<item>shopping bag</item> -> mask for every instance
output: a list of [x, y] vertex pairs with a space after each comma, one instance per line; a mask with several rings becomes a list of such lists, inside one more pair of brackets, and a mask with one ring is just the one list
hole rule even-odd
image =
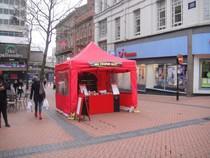
[[47, 110], [49, 109], [49, 104], [47, 99], [45, 98], [43, 102], [43, 108]]
[[27, 103], [27, 111], [30, 112], [31, 111], [32, 112], [33, 111], [32, 108], [33, 105], [31, 100], [30, 99]]

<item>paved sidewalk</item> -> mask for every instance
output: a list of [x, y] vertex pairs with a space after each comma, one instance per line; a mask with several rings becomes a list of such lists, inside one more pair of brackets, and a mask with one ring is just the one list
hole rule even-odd
[[139, 107], [140, 113], [133, 113], [123, 112], [108, 114], [97, 115], [91, 116], [91, 121], [78, 122], [66, 119], [55, 111], [55, 102], [54, 91], [51, 87], [47, 87], [47, 95], [50, 105], [50, 109], [44, 113], [44, 119], [40, 121], [34, 118], [33, 113], [24, 111], [15, 113], [9, 113], [9, 120], [12, 128], [1, 127], [0, 132], [0, 157], [28, 157], [32, 158], [41, 157], [61, 157], [84, 158], [88, 157], [95, 158], [141, 158], [151, 158], [156, 157], [160, 158], [169, 157], [177, 158], [178, 157], [183, 158], [187, 157], [192, 158], [210, 158], [210, 96], [206, 97], [180, 97], [180, 101], [177, 102], [175, 96], [164, 96], [139, 94]]

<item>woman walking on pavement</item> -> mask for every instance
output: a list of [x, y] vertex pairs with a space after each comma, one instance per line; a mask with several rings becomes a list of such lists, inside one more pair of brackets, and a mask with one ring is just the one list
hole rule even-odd
[[23, 82], [24, 81], [20, 80], [18, 82], [18, 88], [17, 92], [19, 96], [19, 100], [22, 96], [23, 91], [24, 93], [23, 88]]
[[40, 121], [42, 118], [42, 114], [41, 116], [42, 110], [42, 108], [43, 102], [46, 96], [45, 93], [43, 85], [38, 78], [39, 77], [35, 77], [31, 87], [30, 99], [32, 100], [32, 98], [34, 99], [35, 107], [35, 112], [34, 114], [37, 119], [38, 114], [37, 116], [37, 112], [39, 109], [39, 117]]
[[2, 114], [5, 122], [5, 126], [7, 127], [11, 127], [10, 126], [8, 122], [7, 115], [7, 100], [6, 85], [4, 83], [3, 78], [4, 77], [0, 76], [0, 129], [1, 127], [1, 112]]

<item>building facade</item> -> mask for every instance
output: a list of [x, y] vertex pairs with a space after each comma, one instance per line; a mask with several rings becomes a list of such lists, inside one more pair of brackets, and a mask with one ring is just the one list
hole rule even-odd
[[75, 55], [80, 52], [80, 50], [84, 48], [89, 42], [94, 40], [94, 27], [93, 23], [94, 9], [94, 0], [88, 0], [86, 4], [78, 8], [77, 8], [72, 12], [65, 18], [56, 26], [56, 54], [57, 63], [61, 63]]
[[[125, 0], [99, 0], [95, 5], [96, 15], [94, 19], [95, 27], [95, 39], [98, 44], [109, 52], [121, 57], [136, 60], [138, 67], [138, 90], [140, 91], [155, 90], [169, 92], [175, 92], [177, 84], [177, 69], [179, 73], [179, 84], [181, 92], [189, 95], [196, 94], [210, 94], [210, 0]], [[183, 55], [184, 59], [184, 63], [177, 68], [176, 61], [177, 54]]]
[[26, 1], [24, 0], [0, 0], [0, 69], [3, 73], [5, 79], [25, 79], [26, 63], [28, 46], [27, 33], [27, 29], [25, 24], [26, 14]]
[[[29, 74], [29, 80], [32, 80], [34, 76], [39, 76], [41, 71], [42, 61], [43, 63], [43, 58], [44, 54], [43, 51], [38, 48], [34, 47], [32, 47], [31, 50], [30, 54], [29, 67], [29, 71], [28, 76]], [[51, 56], [47, 57], [47, 59], [45, 67], [45, 77], [49, 82], [53, 82], [54, 80], [54, 64], [55, 64], [53, 59], [52, 58], [54, 57], [49, 57]]]

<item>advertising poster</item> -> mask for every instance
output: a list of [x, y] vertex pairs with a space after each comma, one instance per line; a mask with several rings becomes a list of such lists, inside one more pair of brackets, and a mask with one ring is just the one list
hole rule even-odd
[[158, 65], [155, 70], [155, 76], [156, 86], [160, 88], [163, 88], [164, 86], [164, 65]]
[[168, 66], [167, 69], [167, 82], [168, 86], [174, 86], [172, 87], [176, 86], [177, 78], [177, 73], [176, 75], [177, 71], [177, 67], [175, 66]]

